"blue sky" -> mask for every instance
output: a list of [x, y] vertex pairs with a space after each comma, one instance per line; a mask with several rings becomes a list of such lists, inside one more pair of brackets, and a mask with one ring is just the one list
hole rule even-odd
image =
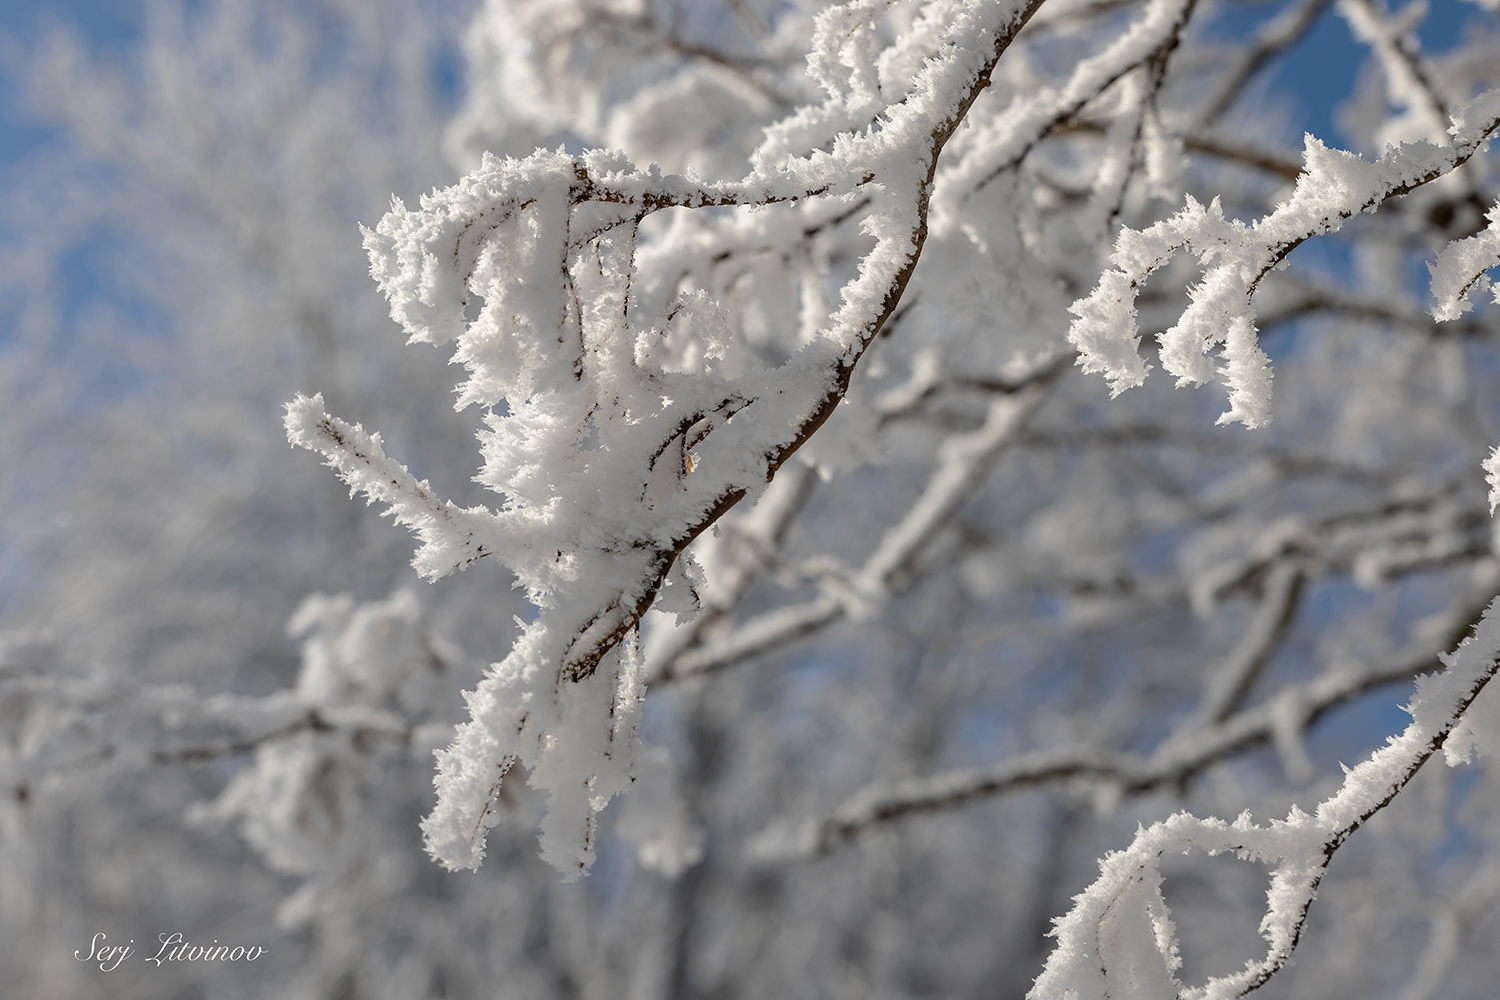
[[[1366, 51], [1353, 40], [1341, 18], [1329, 12], [1297, 50], [1274, 69], [1274, 87], [1297, 102], [1299, 125], [1335, 143], [1342, 139], [1333, 123], [1337, 105], [1347, 97]], [[0, 35], [10, 45], [32, 45], [56, 24], [72, 24], [99, 53], [123, 52], [140, 34], [147, 3], [143, 0], [0, 0]], [[46, 132], [17, 113], [14, 84], [9, 78], [0, 81], [0, 165], [13, 163], [46, 137]], [[1431, 0], [1432, 12], [1422, 30], [1423, 43], [1433, 52], [1448, 48], [1478, 9], [1463, 0]], [[1239, 1], [1225, 5], [1220, 23], [1231, 30], [1254, 23], [1280, 6]]]
[[[1334, 110], [1351, 92], [1359, 66], [1366, 56], [1366, 50], [1355, 42], [1342, 17], [1326, 15], [1305, 40], [1278, 69], [1277, 82], [1285, 90], [1296, 95], [1302, 113], [1308, 120], [1307, 129], [1332, 141], [1344, 141], [1333, 121]], [[1475, 6], [1462, 0], [1430, 0], [1430, 12], [1420, 32], [1424, 50], [1435, 53], [1451, 48], [1465, 25], [1480, 12]]]
[[[146, 2], [141, 0], [9, 0], [0, 0], [0, 38], [4, 43], [5, 63], [10, 63], [15, 48], [33, 46], [59, 25], [71, 25], [99, 51], [124, 50], [140, 36]], [[0, 79], [0, 156], [0, 164], [13, 164], [48, 135], [17, 108], [16, 88], [10, 73], [6, 72]]]

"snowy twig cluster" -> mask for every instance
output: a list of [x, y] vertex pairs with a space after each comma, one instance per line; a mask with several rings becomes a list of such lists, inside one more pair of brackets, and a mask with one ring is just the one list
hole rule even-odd
[[[432, 855], [452, 867], [478, 866], [498, 781], [519, 760], [551, 795], [543, 830], [543, 854], [574, 876], [593, 860], [593, 814], [629, 783], [634, 733], [615, 724], [640, 696], [640, 666], [620, 646], [663, 587], [691, 609], [695, 572], [682, 550], [737, 502], [759, 491], [844, 398], [855, 364], [895, 311], [921, 254], [938, 155], [987, 83], [994, 64], [1037, 7], [996, 2], [971, 8], [934, 3], [914, 32], [876, 61], [871, 27], [881, 5], [857, 2], [821, 16], [811, 67], [829, 96], [771, 129], [744, 181], [708, 184], [637, 168], [620, 152], [536, 153], [523, 161], [490, 158], [458, 185], [425, 197], [418, 213], [397, 205], [367, 238], [374, 275], [412, 340], [457, 344], [456, 358], [470, 370], [458, 404], [489, 406], [480, 481], [506, 497], [500, 510], [458, 509], [384, 455], [378, 437], [327, 415], [319, 398], [300, 398], [287, 408], [290, 440], [323, 453], [346, 480], [423, 537], [417, 567], [435, 577], [492, 554], [516, 572], [542, 613], [469, 701], [474, 717], [441, 760], [438, 807], [424, 825]], [[646, 217], [669, 208], [756, 207], [818, 199], [844, 204], [869, 198], [862, 228], [876, 240], [834, 312], [793, 360], [777, 369], [723, 375], [727, 334], [712, 299], [637, 274], [637, 230]], [[694, 342], [693, 372], [676, 371], [663, 346], [674, 323]], [[741, 216], [718, 224], [761, 229]], [[915, 77], [899, 71], [925, 57]]]
[[[429, 852], [448, 867], [478, 867], [503, 780], [519, 764], [548, 796], [542, 855], [571, 879], [593, 863], [597, 812], [634, 781], [639, 713], [647, 672], [637, 629], [652, 604], [689, 621], [707, 604], [732, 607], [738, 588], [717, 595], [686, 548], [742, 500], [754, 498], [845, 399], [859, 359], [896, 316], [930, 232], [959, 243], [983, 238], [964, 217], [968, 206], [1052, 130], [1081, 121], [1084, 108], [1112, 95], [1104, 158], [1088, 198], [1096, 238], [1110, 229], [1138, 157], [1159, 191], [1179, 172], [1184, 140], [1169, 136], [1156, 103], [1167, 63], [1193, 10], [1192, 0], [1153, 0], [1126, 33], [1075, 68], [1064, 85], [1019, 96], [958, 134], [1012, 39], [1037, 15], [1040, 3], [928, 4], [894, 43], [875, 32], [885, 5], [857, 1], [818, 16], [808, 70], [827, 96], [770, 126], [743, 180], [710, 182], [639, 168], [621, 151], [537, 152], [522, 161], [485, 156], [478, 169], [409, 210], [398, 202], [366, 239], [374, 276], [411, 341], [453, 345], [468, 374], [457, 403], [485, 410], [480, 482], [504, 497], [499, 507], [459, 508], [384, 453], [380, 437], [328, 414], [319, 395], [289, 404], [285, 426], [292, 441], [322, 453], [345, 480], [420, 536], [416, 568], [433, 579], [490, 556], [511, 569], [540, 614], [468, 699], [472, 717], [440, 760], [437, 807], [424, 824]], [[1340, 229], [1345, 220], [1455, 172], [1500, 129], [1500, 94], [1489, 92], [1454, 110], [1446, 146], [1424, 141], [1397, 146], [1372, 162], [1309, 138], [1294, 192], [1274, 212], [1248, 225], [1196, 201], [1146, 230], [1122, 229], [1096, 291], [1074, 303], [1070, 338], [1085, 371], [1105, 373], [1116, 393], [1144, 379], [1136, 303], [1146, 281], [1185, 247], [1206, 269], [1186, 311], [1161, 336], [1161, 362], [1182, 384], [1213, 380], [1209, 350], [1222, 344], [1230, 420], [1260, 427], [1271, 418], [1270, 370], [1257, 341], [1253, 298], [1264, 277], [1308, 238]], [[649, 672], [655, 682], [702, 673], [879, 607], [1034, 412], [1065, 353], [1034, 361], [970, 436], [947, 441], [927, 489], [856, 571], [813, 570], [822, 594], [802, 607], [780, 609], [703, 644], [696, 625]], [[872, 244], [833, 310], [821, 303], [815, 272], [804, 278], [801, 346], [782, 365], [757, 368], [736, 355], [736, 334], [700, 263], [746, 253], [793, 253], [810, 234], [856, 213]], [[1097, 764], [1091, 751], [1029, 766], [917, 788], [880, 807], [850, 804], [832, 830], [1017, 784], [1092, 774], [1144, 789], [1194, 766], [1174, 759], [1143, 768]], [[1438, 318], [1447, 319], [1494, 259], [1489, 230], [1451, 247], [1433, 268]], [[1268, 656], [1269, 640], [1222, 673], [1212, 723], [1221, 726]], [[1269, 631], [1285, 627], [1301, 576], [1290, 562], [1266, 615]], [[1391, 60], [1409, 59], [1375, 15], [1354, 6], [1347, 13]], [[1306, 28], [1311, 8], [1268, 36], [1269, 52]], [[824, 832], [796, 850], [820, 849], [848, 834]], [[912, 401], [929, 392], [914, 369]]]
[[[1140, 356], [1135, 301], [1146, 280], [1186, 247], [1196, 255], [1205, 269], [1202, 282], [1190, 290], [1191, 304], [1161, 337], [1161, 365], [1183, 385], [1211, 382], [1216, 373], [1208, 351], [1223, 345], [1221, 377], [1229, 391], [1230, 407], [1219, 420], [1259, 427], [1271, 420], [1271, 375], [1268, 358], [1257, 344], [1253, 296], [1268, 271], [1283, 265], [1289, 253], [1309, 238], [1340, 229], [1345, 220], [1451, 173], [1487, 144], [1500, 125], [1500, 92], [1490, 91], [1454, 112], [1450, 144], [1441, 147], [1424, 141], [1395, 147], [1372, 163], [1352, 153], [1330, 148], [1309, 134], [1302, 173], [1291, 196], [1271, 214], [1249, 225], [1226, 217], [1217, 200], [1206, 207], [1192, 200], [1176, 215], [1144, 231], [1122, 230], [1112, 260], [1116, 268], [1105, 273], [1093, 293], [1070, 307], [1077, 317], [1069, 333], [1086, 371], [1104, 373], [1116, 394], [1143, 381], [1149, 368]], [[1458, 318], [1458, 301], [1483, 271], [1495, 265], [1492, 248], [1473, 237], [1445, 252], [1434, 272], [1435, 317]]]
[[[1475, 750], [1493, 755], [1500, 747], [1495, 698], [1475, 703], [1500, 668], [1500, 602], [1498, 598], [1486, 611], [1474, 634], [1443, 660], [1446, 670], [1420, 679], [1408, 710], [1414, 718], [1405, 731], [1347, 774], [1340, 790], [1309, 814], [1294, 806], [1286, 818], [1260, 827], [1245, 812], [1232, 823], [1180, 813], [1139, 832], [1131, 846], [1101, 860], [1102, 877], [1076, 899], [1074, 909], [1057, 923], [1058, 946], [1029, 996], [1038, 1000], [1175, 997], [1185, 1000], [1229, 1000], [1253, 992], [1290, 961], [1330, 861], [1350, 836], [1391, 802], [1432, 756], [1442, 749], [1450, 765], [1470, 762]], [[1195, 849], [1214, 854], [1231, 852], [1243, 860], [1277, 862], [1260, 931], [1270, 945], [1265, 957], [1232, 974], [1212, 978], [1201, 988], [1185, 989], [1174, 974], [1180, 964], [1174, 925], [1161, 891], [1160, 860], [1169, 853], [1187, 853]]]
[[[1339, 788], [1338, 758], [1355, 760], [1388, 730], [1371, 719], [1471, 629], [1500, 586], [1484, 473], [1500, 497], [1490, 273], [1499, 261], [1493, 157], [1500, 34], [1476, 29], [1434, 53], [1424, 7], [1369, 0], [1277, 0], [1273, 3], [726, 0], [483, 0], [466, 27], [445, 3], [205, 0], [175, 17], [167, 0], [134, 62], [108, 72], [66, 45], [37, 59], [36, 89], [79, 145], [54, 172], [73, 208], [18, 186], [13, 215], [40, 243], [5, 251], [28, 333], [6, 354], [9, 526], [22, 526], [0, 645], [0, 869], [0, 974], [54, 947], [80, 915], [119, 914], [109, 936], [152, 934], [165, 907], [225, 940], [251, 925], [278, 928], [262, 989], [283, 995], [651, 995], [1023, 995], [1048, 959], [1047, 922], [1099, 874], [1093, 860], [1145, 829], [1068, 917], [1041, 990], [1229, 996], [1264, 981], [1305, 927], [1301, 960], [1278, 978], [1304, 995], [1487, 996], [1500, 859], [1496, 766], [1423, 769], [1330, 865], [1324, 853], [1417, 759], [1416, 729]], [[1332, 136], [1302, 138], [1264, 86], [1340, 17], [1369, 58]], [[84, 307], [68, 241], [108, 232], [152, 318]], [[420, 602], [400, 589], [411, 547], [350, 503], [316, 463], [262, 433], [269, 413], [296, 392], [285, 429], [417, 537], [416, 569], [434, 584]], [[1245, 970], [1231, 928], [1266, 911], [1257, 870], [1204, 858], [1215, 849], [1280, 864], [1271, 953]], [[55, 964], [17, 988], [40, 996], [98, 992]], [[467, 59], [456, 117], [433, 86], [458, 45]], [[1472, 705], [1447, 743], [1486, 742], [1489, 693]], [[1151, 366], [1230, 394], [1222, 427], [1216, 395], [1141, 379]], [[236, 983], [155, 980], [152, 989], [235, 994]], [[94, 417], [86, 462], [74, 461], [67, 429]], [[68, 309], [43, 303], [50, 253]], [[413, 340], [444, 351], [403, 351], [385, 313]], [[1419, 706], [1422, 739], [1447, 725]]]

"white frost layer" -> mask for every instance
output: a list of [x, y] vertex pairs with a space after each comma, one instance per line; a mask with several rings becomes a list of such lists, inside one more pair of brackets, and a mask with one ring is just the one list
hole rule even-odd
[[[549, 797], [542, 833], [542, 855], [573, 878], [593, 859], [593, 815], [631, 780], [632, 739], [619, 728], [643, 683], [633, 650], [622, 661], [619, 646], [664, 585], [680, 597], [672, 609], [692, 615], [696, 574], [682, 559], [686, 544], [736, 502], [759, 494], [781, 461], [824, 420], [847, 388], [849, 374], [899, 300], [926, 234], [926, 210], [934, 160], [979, 91], [1002, 47], [1040, 2], [934, 0], [903, 39], [881, 52], [871, 26], [886, 6], [860, 0], [820, 14], [813, 68], [828, 98], [769, 129], [749, 175], [738, 183], [710, 183], [636, 167], [622, 152], [594, 150], [577, 157], [541, 149], [524, 160], [488, 157], [459, 183], [425, 196], [415, 211], [398, 203], [366, 237], [373, 275], [411, 340], [452, 344], [467, 373], [457, 404], [486, 407], [479, 481], [504, 498], [496, 508], [458, 509], [382, 452], [379, 437], [324, 413], [321, 400], [300, 398], [287, 408], [291, 441], [323, 453], [348, 483], [420, 535], [416, 566], [433, 578], [490, 555], [511, 569], [540, 613], [468, 699], [472, 717], [440, 759], [437, 806], [424, 824], [430, 853], [452, 869], [479, 865], [499, 778], [519, 761]], [[671, 262], [704, 254], [700, 228], [675, 226], [645, 254], [637, 251], [637, 226], [660, 209], [818, 204], [844, 210], [857, 199], [866, 204], [862, 228], [875, 242], [824, 324], [806, 331], [803, 348], [779, 369], [732, 370], [726, 363], [723, 305], [704, 292], [662, 293]], [[738, 237], [728, 252], [784, 243], [787, 214], [742, 212], [721, 229]], [[682, 333], [696, 345], [693, 365], [667, 367], [665, 341]], [[657, 266], [657, 274], [642, 274], [643, 257]]]
[[1491, 225], [1472, 236], [1451, 242], [1429, 268], [1433, 300], [1432, 315], [1438, 322], [1457, 320], [1472, 308], [1468, 293], [1477, 286], [1482, 292], [1491, 284], [1486, 272], [1500, 264], [1500, 203], [1486, 213]]
[[[1093, 293], [1071, 305], [1076, 318], [1069, 333], [1085, 372], [1105, 374], [1115, 393], [1142, 383], [1149, 368], [1140, 357], [1135, 299], [1148, 278], [1186, 247], [1204, 266], [1203, 281], [1189, 290], [1191, 304], [1160, 338], [1161, 364], [1183, 384], [1202, 384], [1218, 377], [1228, 389], [1230, 407], [1220, 420], [1258, 427], [1270, 422], [1272, 379], [1268, 360], [1257, 344], [1253, 295], [1265, 274], [1284, 263], [1286, 254], [1308, 238], [1339, 230], [1352, 215], [1375, 210], [1386, 199], [1446, 175], [1486, 143], [1500, 125], [1500, 91], [1490, 91], [1453, 112], [1450, 146], [1418, 142], [1395, 147], [1373, 162], [1306, 136], [1304, 167], [1290, 198], [1267, 216], [1249, 225], [1225, 217], [1217, 199], [1206, 207], [1189, 198], [1184, 210], [1144, 231], [1124, 229], [1117, 238], [1112, 270], [1105, 273]], [[1222, 363], [1217, 370], [1207, 354], [1221, 346]], [[1460, 270], [1472, 262], [1465, 256], [1452, 266]]]
[[[1395, 796], [1430, 756], [1443, 746], [1450, 765], [1468, 760], [1474, 749], [1489, 753], [1500, 751], [1500, 720], [1495, 694], [1478, 697], [1500, 666], [1500, 599], [1496, 599], [1455, 653], [1442, 657], [1446, 670], [1419, 678], [1410, 707], [1412, 724], [1348, 774], [1340, 790], [1309, 814], [1294, 806], [1286, 818], [1261, 827], [1244, 813], [1232, 823], [1180, 813], [1139, 832], [1131, 846], [1101, 860], [1101, 878], [1074, 900], [1074, 906], [1053, 931], [1059, 942], [1028, 997], [1032, 1000], [1151, 1000], [1165, 996], [1193, 1000], [1230, 1000], [1252, 990], [1289, 961], [1328, 863], [1340, 845]], [[1175, 934], [1160, 886], [1159, 863], [1167, 853], [1187, 853], [1196, 849], [1212, 854], [1231, 852], [1243, 860], [1276, 862], [1260, 932], [1270, 945], [1266, 957], [1237, 972], [1211, 979], [1201, 988], [1187, 989], [1174, 977], [1179, 964]]]

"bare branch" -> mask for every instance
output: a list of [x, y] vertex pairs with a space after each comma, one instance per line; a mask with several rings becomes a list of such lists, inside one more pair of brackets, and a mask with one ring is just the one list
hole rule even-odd
[[824, 818], [773, 823], [752, 844], [755, 855], [765, 861], [793, 861], [828, 853], [873, 828], [898, 819], [952, 809], [997, 795], [1039, 786], [1076, 784], [1107, 787], [1129, 796], [1181, 785], [1225, 757], [1275, 741], [1286, 718], [1307, 727], [1335, 708], [1373, 690], [1410, 679], [1433, 665], [1442, 651], [1475, 622], [1493, 596], [1489, 591], [1478, 592], [1452, 616], [1455, 626], [1386, 661], [1358, 669], [1343, 664], [1304, 684], [1284, 688], [1268, 701], [1205, 725], [1191, 718], [1145, 758], [1092, 745], [1034, 752], [990, 766], [960, 769], [893, 782], [875, 782], [855, 793]]
[[973, 433], [950, 439], [942, 449], [926, 489], [898, 523], [890, 528], [859, 570], [846, 576], [829, 574], [823, 581], [826, 593], [805, 604], [777, 609], [743, 624], [729, 634], [677, 652], [652, 673], [658, 684], [714, 671], [819, 631], [850, 614], [868, 614], [871, 604], [879, 604], [904, 587], [915, 564], [935, 536], [984, 479], [998, 457], [1016, 441], [1071, 356], [1065, 355], [1037, 365], [1028, 377], [1016, 380], [1015, 391], [992, 400], [985, 423]]

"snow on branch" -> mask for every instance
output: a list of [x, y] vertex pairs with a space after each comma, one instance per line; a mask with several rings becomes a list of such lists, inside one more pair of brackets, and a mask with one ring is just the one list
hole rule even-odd
[[[499, 776], [518, 760], [549, 795], [542, 854], [572, 879], [592, 862], [594, 814], [631, 782], [634, 740], [621, 725], [643, 688], [639, 652], [620, 647], [668, 580], [691, 591], [696, 571], [684, 549], [740, 500], [757, 493], [844, 399], [855, 364], [899, 306], [928, 234], [928, 208], [939, 156], [988, 82], [996, 62], [1042, 0], [933, 1], [902, 40], [879, 55], [870, 26], [884, 7], [858, 0], [821, 14], [813, 60], [828, 99], [771, 128], [745, 180], [712, 184], [638, 168], [621, 152], [537, 152], [522, 161], [489, 157], [458, 184], [425, 196], [415, 212], [398, 203], [366, 238], [373, 275], [412, 341], [455, 344], [455, 359], [468, 370], [457, 404], [485, 407], [480, 482], [505, 498], [496, 510], [458, 510], [381, 453], [377, 438], [325, 415], [316, 401], [297, 401], [288, 411], [291, 440], [323, 453], [352, 486], [383, 502], [423, 538], [418, 569], [436, 576], [490, 553], [514, 571], [540, 613], [469, 698], [472, 717], [439, 760], [437, 807], [423, 824], [430, 854], [451, 868], [479, 866]], [[781, 368], [734, 373], [722, 365], [726, 337], [717, 303], [703, 291], [644, 296], [636, 227], [648, 214], [670, 208], [755, 208], [814, 200], [842, 207], [866, 202], [862, 226], [875, 243], [825, 322]], [[701, 347], [701, 362], [689, 370], [665, 364], [661, 347], [667, 332], [685, 326]], [[763, 210], [739, 230], [747, 248], [774, 241], [776, 219]]]
[[1044, 87], [1016, 99], [1011, 106], [976, 127], [974, 136], [968, 137], [960, 161], [942, 174], [939, 200], [945, 224], [954, 224], [961, 218], [963, 204], [996, 177], [1020, 163], [1033, 146], [1053, 128], [1071, 119], [1077, 112], [1134, 69], [1165, 59], [1175, 46], [1197, 0], [1152, 0], [1135, 23], [1101, 52], [1078, 63], [1065, 84], [1058, 88]]
[[[988, 798], [1036, 787], [1068, 785], [1108, 789], [1112, 794], [1135, 795], [1178, 786], [1215, 763], [1249, 747], [1272, 743], [1290, 767], [1304, 765], [1299, 732], [1333, 709], [1375, 689], [1414, 677], [1442, 653], [1419, 641], [1413, 647], [1359, 670], [1335, 666], [1309, 682], [1285, 688], [1274, 698], [1216, 719], [1218, 705], [1209, 704], [1184, 722], [1147, 757], [1095, 745], [1066, 746], [1037, 751], [988, 765], [952, 769], [925, 776], [870, 782], [823, 817], [778, 820], [768, 825], [751, 843], [751, 853], [764, 863], [791, 863], [827, 854], [884, 824], [961, 807]], [[1480, 587], [1448, 617], [1455, 626], [1475, 620], [1494, 593]], [[1269, 639], [1273, 629], [1258, 621], [1217, 670], [1233, 670], [1244, 652], [1238, 647]], [[1284, 584], [1266, 595], [1262, 618], [1274, 620], [1292, 587]], [[1205, 696], [1212, 700], [1219, 690], [1212, 671]]]
[[[1253, 296], [1266, 273], [1283, 265], [1288, 254], [1309, 238], [1340, 229], [1345, 220], [1446, 175], [1473, 156], [1500, 129], [1500, 91], [1491, 91], [1469, 102], [1452, 114], [1451, 145], [1439, 146], [1424, 141], [1396, 146], [1373, 162], [1306, 137], [1303, 172], [1290, 198], [1269, 215], [1250, 224], [1226, 218], [1217, 198], [1207, 207], [1189, 197], [1185, 209], [1144, 231], [1122, 229], [1112, 259], [1115, 269], [1105, 272], [1093, 293], [1070, 306], [1075, 316], [1068, 338], [1080, 351], [1079, 362], [1086, 372], [1104, 374], [1115, 394], [1142, 383], [1149, 368], [1140, 355], [1135, 299], [1147, 280], [1185, 247], [1198, 257], [1205, 269], [1203, 281], [1189, 290], [1191, 302], [1173, 326], [1159, 336], [1162, 366], [1183, 384], [1201, 384], [1219, 377], [1229, 390], [1230, 409], [1218, 420], [1261, 427], [1270, 421], [1272, 375], [1266, 354], [1258, 347]], [[1207, 352], [1222, 344], [1222, 366], [1217, 371]]]
[[286, 407], [285, 427], [291, 443], [322, 452], [353, 493], [364, 492], [369, 503], [384, 502], [395, 521], [415, 531], [422, 543], [413, 563], [423, 578], [437, 579], [495, 552], [501, 527], [490, 512], [482, 508], [462, 509], [435, 496], [429, 483], [418, 480], [404, 467], [384, 454], [380, 436], [326, 414], [321, 393], [308, 397], [300, 395]]
[[910, 582], [914, 566], [965, 500], [970, 498], [997, 461], [1022, 435], [1070, 356], [1071, 352], [1038, 360], [1013, 386], [1013, 391], [992, 399], [983, 424], [972, 432], [950, 438], [943, 444], [926, 487], [900, 520], [890, 527], [859, 569], [840, 572], [826, 566], [816, 575], [823, 592], [805, 603], [769, 611], [712, 640], [678, 646], [668, 656], [653, 664], [652, 681], [670, 682], [715, 671], [817, 632], [847, 617], [867, 617], [873, 608], [889, 600]]
[[1491, 225], [1469, 237], [1453, 241], [1442, 252], [1435, 263], [1429, 265], [1432, 295], [1435, 301], [1431, 311], [1435, 320], [1442, 322], [1458, 320], [1473, 307], [1468, 297], [1472, 289], [1487, 290], [1491, 283], [1487, 272], [1500, 264], [1500, 203], [1490, 209], [1486, 216]]
[[[1477, 725], [1487, 746], [1494, 746], [1493, 712], [1484, 711], [1482, 722], [1474, 717], [1492, 698], [1476, 707], [1476, 700], [1500, 668], [1500, 602], [1498, 598], [1454, 654], [1441, 656], [1447, 670], [1419, 678], [1411, 704], [1412, 724], [1347, 775], [1340, 791], [1309, 814], [1294, 806], [1286, 818], [1258, 826], [1245, 812], [1232, 823], [1180, 813], [1139, 832], [1131, 846], [1102, 860], [1100, 879], [1076, 898], [1074, 908], [1053, 930], [1059, 943], [1028, 997], [1032, 1000], [1174, 997], [1183, 1000], [1227, 1000], [1254, 992], [1289, 962], [1300, 939], [1319, 886], [1335, 853], [1362, 825], [1391, 802], [1457, 729], [1467, 737]], [[1174, 976], [1180, 964], [1170, 912], [1161, 893], [1160, 861], [1168, 853], [1188, 853], [1196, 848], [1214, 854], [1231, 851], [1243, 860], [1277, 862], [1260, 931], [1270, 946], [1265, 957], [1234, 973], [1209, 979], [1203, 987], [1187, 989]], [[1467, 748], [1447, 747], [1449, 763], [1468, 759]]]
[[1488, 498], [1492, 517], [1495, 510], [1500, 504], [1500, 448], [1496, 448], [1484, 462], [1482, 467], [1486, 475], [1486, 481], [1490, 488]]

